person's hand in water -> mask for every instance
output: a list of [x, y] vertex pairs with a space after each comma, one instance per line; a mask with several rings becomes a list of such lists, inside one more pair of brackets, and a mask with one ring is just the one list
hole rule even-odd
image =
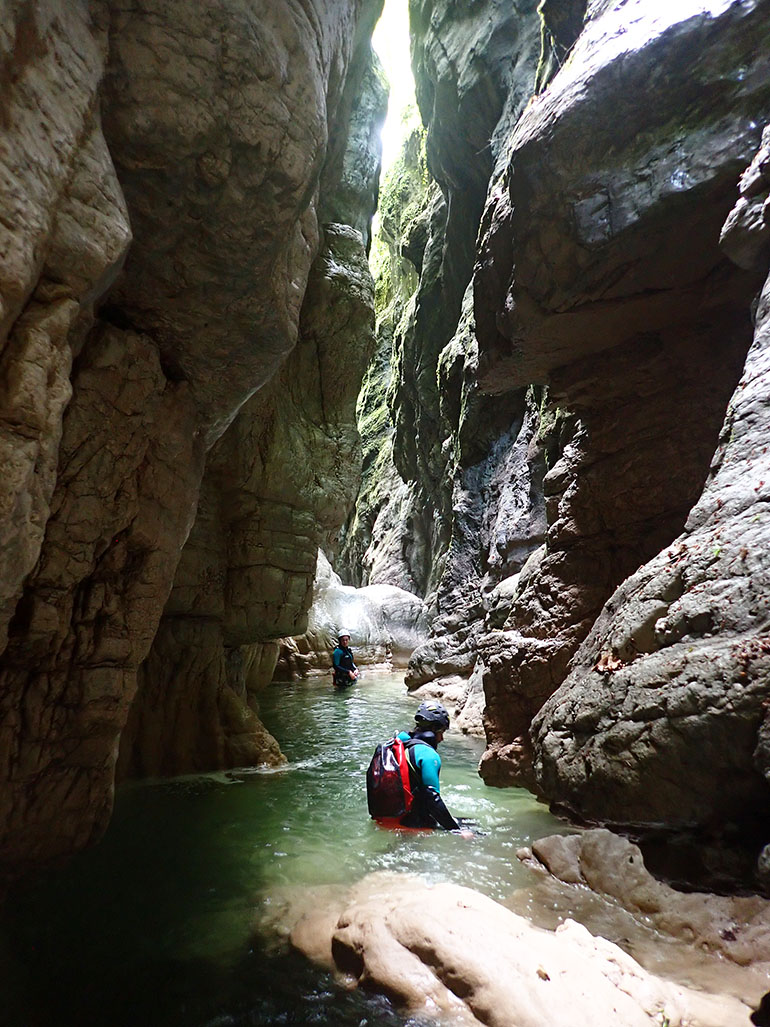
[[463, 839], [470, 839], [486, 833], [480, 830], [476, 821], [466, 818], [457, 818], [458, 828], [457, 832]]

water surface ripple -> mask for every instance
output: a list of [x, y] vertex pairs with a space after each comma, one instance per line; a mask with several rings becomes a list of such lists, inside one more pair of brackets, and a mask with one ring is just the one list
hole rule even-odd
[[120, 790], [110, 830], [99, 844], [14, 898], [3, 921], [5, 1023], [63, 1027], [92, 1024], [173, 1027], [245, 1027], [249, 1025], [304, 1025], [401, 1027], [418, 1022], [398, 1015], [385, 1000], [339, 991], [328, 977], [288, 951], [274, 931], [273, 907], [295, 888], [347, 884], [376, 869], [417, 872], [431, 881], [452, 880], [501, 900], [530, 880], [514, 851], [534, 838], [565, 828], [525, 791], [486, 789], [475, 771], [484, 743], [450, 732], [442, 745], [442, 792], [453, 813], [477, 820], [487, 834], [467, 842], [446, 832], [396, 833], [379, 828], [367, 816], [364, 774], [376, 742], [411, 724], [417, 701], [406, 694], [401, 676], [369, 672], [351, 691], [334, 692], [327, 678], [270, 686], [262, 700], [260, 713], [290, 761], [283, 769], [252, 769], [133, 784]]

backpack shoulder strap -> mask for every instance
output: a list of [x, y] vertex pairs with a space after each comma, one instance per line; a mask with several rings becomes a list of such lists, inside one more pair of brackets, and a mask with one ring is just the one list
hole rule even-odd
[[412, 768], [411, 761], [409, 760], [407, 747], [409, 743], [405, 743], [395, 734], [392, 740], [387, 744], [392, 747], [395, 756], [398, 764], [401, 781], [404, 792], [406, 809], [407, 811], [411, 808], [412, 802], [412, 789], [410, 780]]
[[407, 742], [403, 743], [407, 760], [412, 770], [418, 773], [418, 769], [412, 754], [413, 749], [417, 746], [427, 744], [419, 739], [410, 738]]

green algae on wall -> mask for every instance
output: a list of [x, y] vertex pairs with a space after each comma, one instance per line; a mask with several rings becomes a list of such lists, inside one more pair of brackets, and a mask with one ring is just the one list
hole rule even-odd
[[[424, 226], [425, 214], [436, 188], [427, 169], [425, 150], [425, 132], [413, 107], [404, 117], [404, 127], [407, 132], [400, 155], [387, 174], [380, 193], [379, 226], [373, 240], [370, 263], [375, 279], [376, 351], [364, 377], [357, 407], [357, 416], [362, 448], [362, 479], [356, 507], [342, 533], [343, 544], [338, 566], [345, 578], [358, 586], [369, 583], [374, 558], [371, 545], [378, 518], [388, 505], [408, 503], [409, 488], [401, 478], [393, 463], [392, 441], [394, 430], [392, 413], [394, 350], [403, 334], [419, 282], [419, 272], [428, 231]], [[381, 564], [377, 579], [417, 591], [407, 561], [399, 556], [401, 548], [398, 544], [386, 570]]]

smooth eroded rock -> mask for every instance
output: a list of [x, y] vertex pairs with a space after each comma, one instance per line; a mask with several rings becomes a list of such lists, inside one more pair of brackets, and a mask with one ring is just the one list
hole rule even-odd
[[336, 904], [336, 910], [320, 903], [293, 928], [291, 942], [310, 957], [332, 966], [346, 982], [383, 993], [415, 1014], [435, 1020], [492, 1027], [539, 1027], [552, 1023], [567, 1023], [574, 1027], [594, 1027], [597, 1023], [627, 1027], [659, 1024], [667, 1019], [671, 1027], [722, 1027], [748, 1017], [749, 1008], [736, 999], [712, 996], [667, 982], [649, 973], [613, 943], [591, 935], [585, 928], [570, 919], [554, 932], [541, 930], [487, 897], [466, 888], [446, 883], [431, 886], [417, 878], [382, 872], [368, 876]]
[[344, 628], [351, 636], [351, 645], [357, 665], [375, 664], [404, 667], [413, 651], [427, 635], [426, 611], [422, 599], [393, 585], [370, 585], [359, 588], [343, 585], [323, 553], [319, 550], [312, 604], [309, 611], [307, 629], [302, 636], [284, 640], [276, 676], [304, 676], [308, 670], [331, 670], [332, 654], [339, 632]]

